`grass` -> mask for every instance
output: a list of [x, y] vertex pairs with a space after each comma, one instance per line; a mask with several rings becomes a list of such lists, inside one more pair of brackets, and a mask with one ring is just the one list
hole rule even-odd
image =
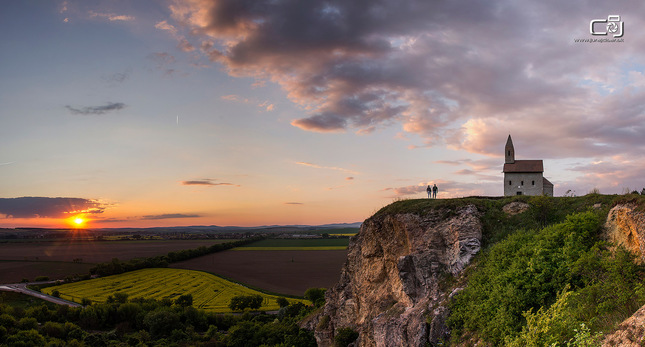
[[[93, 302], [106, 302], [109, 296], [119, 292], [128, 294], [130, 299], [138, 298], [155, 299], [159, 300], [166, 299], [174, 300], [182, 295], [191, 294], [193, 298], [193, 307], [215, 312], [231, 312], [228, 306], [232, 297], [239, 295], [260, 295], [264, 298], [261, 310], [269, 311], [279, 309], [276, 300], [279, 295], [268, 295], [236, 283], [231, 282], [214, 275], [205, 272], [190, 270], [163, 268], [155, 268], [153, 269], [145, 269], [84, 281], [44, 288], [42, 292], [51, 295], [54, 290], [58, 290], [61, 298], [80, 303], [83, 298], [89, 299]], [[297, 301], [307, 303], [306, 300], [288, 299], [293, 302]]]
[[312, 250], [342, 250], [346, 249], [349, 243], [349, 238], [333, 238], [331, 239], [267, 239], [256, 242], [240, 247], [232, 249], [238, 251], [263, 250]]
[[[589, 194], [584, 196], [576, 197], [515, 196], [511, 197], [471, 197], [451, 199], [418, 199], [400, 200], [382, 208], [372, 218], [380, 218], [388, 214], [409, 213], [424, 216], [434, 213], [453, 214], [456, 209], [472, 204], [482, 213], [483, 235], [483, 243], [485, 248], [504, 239], [505, 237], [518, 230], [539, 229], [547, 225], [563, 222], [568, 214], [597, 209], [593, 206], [600, 203], [600, 212], [606, 215], [611, 207], [617, 203], [626, 200], [625, 196], [613, 195]], [[502, 211], [503, 206], [516, 201], [530, 204], [529, 210], [523, 213], [511, 216]], [[633, 200], [645, 201], [645, 199], [635, 195], [627, 197]]]
[[58, 305], [35, 297], [16, 292], [0, 291], [0, 303], [16, 308], [20, 308], [25, 309], [32, 307], [39, 306], [43, 304], [47, 306], [51, 309], [55, 309]]

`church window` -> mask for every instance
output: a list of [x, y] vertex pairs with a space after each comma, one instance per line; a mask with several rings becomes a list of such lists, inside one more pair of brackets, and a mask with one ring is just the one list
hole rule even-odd
[[512, 181], [509, 180], [509, 185], [512, 185]]
[[524, 181], [521, 181], [521, 186], [525, 185], [524, 184]]
[[532, 183], [533, 187], [535, 185], [535, 181], [533, 179]]
[[518, 195], [523, 195], [522, 192], [519, 191], [515, 194]]

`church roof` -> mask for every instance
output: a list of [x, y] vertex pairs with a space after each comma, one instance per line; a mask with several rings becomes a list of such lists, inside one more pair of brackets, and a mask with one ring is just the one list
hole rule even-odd
[[543, 172], [543, 160], [515, 160], [514, 163], [505, 163], [503, 169], [503, 173], [532, 173]]
[[543, 186], [550, 186], [552, 187], [553, 185], [548, 179], [544, 178], [543, 179]]

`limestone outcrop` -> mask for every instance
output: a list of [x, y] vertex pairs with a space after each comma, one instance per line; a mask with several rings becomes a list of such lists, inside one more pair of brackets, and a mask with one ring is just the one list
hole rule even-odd
[[637, 205], [633, 204], [619, 204], [612, 208], [609, 212], [605, 226], [606, 236], [610, 241], [623, 246], [628, 249], [634, 252], [640, 256], [641, 261], [645, 261], [645, 212], [638, 209]]
[[474, 204], [456, 208], [442, 208], [417, 214], [409, 213], [378, 213], [364, 222], [359, 233], [351, 240], [348, 251], [348, 258], [341, 272], [341, 280], [327, 293], [325, 309], [317, 318], [315, 334], [319, 346], [331, 346], [336, 332], [341, 328], [351, 328], [360, 334], [356, 346], [426, 346], [428, 342], [436, 343], [449, 338], [449, 332], [444, 322], [450, 311], [445, 306], [449, 293], [440, 286], [443, 278], [457, 275], [467, 266], [474, 255], [480, 250], [482, 233], [480, 214]]
[[[624, 246], [639, 255], [641, 261], [645, 261], [645, 212], [639, 210], [637, 205], [633, 204], [619, 204], [612, 208], [608, 215], [605, 230], [607, 238], [611, 241]], [[606, 335], [602, 342], [602, 346], [642, 346], [645, 336], [645, 306], [643, 306], [629, 318], [619, 325], [618, 330], [611, 334]]]
[[515, 201], [506, 205], [502, 208], [505, 213], [509, 215], [514, 215], [522, 213], [526, 211], [530, 208], [530, 205], [527, 203], [519, 201]]

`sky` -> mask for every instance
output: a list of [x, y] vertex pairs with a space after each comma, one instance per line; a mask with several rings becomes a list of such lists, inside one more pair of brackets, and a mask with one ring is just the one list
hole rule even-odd
[[63, 227], [80, 217], [84, 227], [139, 227], [196, 225], [231, 225], [316, 224], [363, 221], [383, 206], [400, 199], [424, 198], [426, 185], [437, 184], [440, 198], [503, 194], [502, 169], [505, 140], [512, 135], [517, 159], [544, 159], [545, 175], [555, 186], [555, 195], [583, 195], [595, 189], [606, 195], [645, 188], [645, 74], [645, 4], [641, 1], [498, 1], [354, 0], [307, 1], [287, 0], [66, 0], [3, 1], [0, 17], [0, 227]]

